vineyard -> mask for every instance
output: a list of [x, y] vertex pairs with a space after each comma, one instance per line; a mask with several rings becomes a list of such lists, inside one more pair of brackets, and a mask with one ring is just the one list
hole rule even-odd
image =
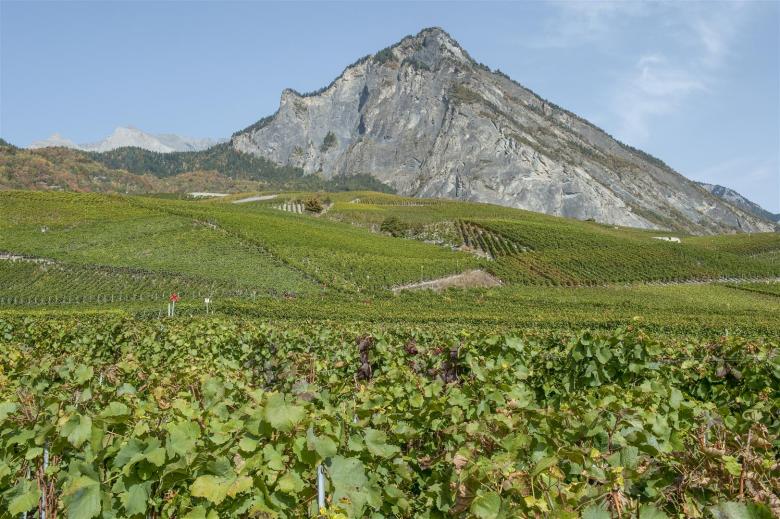
[[[320, 513], [333, 517], [685, 517], [768, 518], [780, 514], [780, 437], [780, 351], [778, 343], [757, 337], [700, 338], [649, 334], [633, 327], [594, 332], [526, 330], [481, 332], [441, 325], [402, 328], [392, 325], [269, 325], [243, 319], [210, 318], [153, 321], [83, 316], [77, 319], [0, 319], [0, 518], [46, 511], [48, 517], [312, 517]], [[324, 472], [324, 510], [318, 510], [318, 467]]]
[[[120, 274], [128, 269], [145, 271], [152, 277], [140, 279], [128, 287], [128, 291], [157, 292], [157, 284], [144, 283], [146, 279], [170, 279], [170, 286], [177, 277], [189, 280], [180, 290], [184, 291], [194, 283], [203, 286], [218, 286], [224, 290], [251, 288], [261, 291], [269, 290], [302, 292], [316, 289], [316, 285], [301, 273], [291, 269], [260, 247], [244, 242], [204, 221], [160, 214], [129, 203], [128, 199], [97, 195], [34, 193], [2, 193], [0, 197], [0, 215], [4, 216], [0, 228], [0, 251], [54, 261], [61, 264], [111, 270], [115, 269]], [[0, 272], [15, 270], [0, 259]], [[102, 292], [109, 293], [110, 284]]]
[[452, 246], [464, 245], [498, 261], [488, 263], [483, 267], [506, 282], [523, 285], [580, 286], [644, 282], [671, 282], [736, 278], [777, 278], [780, 274], [780, 233], [730, 235], [701, 237], [673, 233], [682, 243], [658, 241], [655, 237], [667, 235], [662, 231], [631, 229], [553, 217], [502, 207], [441, 200], [426, 200], [414, 205], [415, 199], [406, 199], [385, 194], [374, 196], [363, 194], [357, 204], [343, 201], [349, 194], [340, 194], [330, 217], [360, 225], [375, 226], [390, 217], [420, 228], [438, 222], [455, 222], [459, 234]]
[[[654, 240], [659, 232], [610, 227], [482, 204], [403, 198], [381, 193], [291, 193], [201, 201], [66, 193], [0, 192], [0, 518], [53, 518], [380, 517], [478, 518], [545, 517], [603, 519], [684, 517], [767, 518], [780, 514], [780, 333], [780, 235], [698, 237], [679, 235], [682, 244]], [[389, 288], [468, 271], [483, 268], [503, 281], [500, 287], [392, 293]], [[298, 209], [296, 200], [327, 200], [328, 212], [317, 216]], [[172, 293], [179, 300], [173, 317], [161, 317]]]
[[[654, 332], [695, 334], [701, 337], [713, 337], [725, 334], [777, 336], [780, 328], [780, 296], [768, 292], [779, 289], [780, 284], [761, 283], [762, 291], [748, 289], [753, 285], [733, 283], [729, 286], [709, 284], [594, 287], [502, 287], [486, 290], [451, 290], [440, 294], [426, 291], [404, 293], [397, 295], [362, 295], [356, 298], [353, 294], [325, 292], [303, 296], [254, 293], [250, 291], [222, 295], [218, 293], [180, 292], [181, 301], [177, 306], [177, 316], [196, 317], [205, 315], [203, 296], [211, 296], [211, 311], [224, 315], [296, 322], [304, 321], [393, 323], [405, 326], [444, 324], [489, 330], [499, 327], [526, 327], [552, 329], [611, 329], [631, 322]], [[31, 296], [31, 301], [18, 297], [16, 304], [0, 297], [0, 315], [55, 317], [66, 315], [77, 317], [85, 312], [116, 314], [154, 319], [164, 313], [170, 293], [143, 293], [141, 299], [124, 296], [121, 301], [108, 294], [97, 294], [83, 301], [73, 296]]]
[[504, 280], [521, 284], [534, 284], [572, 286], [640, 282], [668, 282], [730, 278], [775, 278], [780, 276], [780, 264], [769, 257], [762, 257], [761, 253], [780, 250], [780, 235], [773, 233], [751, 237], [736, 236], [718, 240], [711, 238], [685, 238], [683, 244], [653, 240], [647, 236], [619, 238], [610, 234], [584, 233], [562, 227], [556, 229], [549, 226], [502, 220], [481, 220], [459, 224], [471, 234], [463, 233], [467, 243], [475, 241], [471, 236], [476, 236], [478, 247], [500, 261], [488, 267], [491, 272]]
[[237, 297], [252, 298], [269, 295], [274, 296], [295, 294], [295, 292], [278, 292], [274, 289], [258, 290], [241, 284], [240, 279], [233, 282], [211, 281], [170, 273], [125, 268], [90, 266], [52, 262], [22, 261], [0, 261], [0, 284], [3, 288], [0, 294], [0, 305], [19, 306], [37, 306], [127, 303], [165, 301], [174, 291], [186, 300], [201, 300], [205, 297], [233, 298]]
[[275, 209], [287, 212], [298, 214], [303, 214], [305, 210], [304, 208], [304, 204], [300, 202], [284, 202], [283, 204], [274, 206]]
[[722, 236], [707, 236], [693, 237], [689, 238], [690, 242], [700, 247], [723, 252], [729, 252], [744, 255], [754, 256], [767, 253], [778, 252], [780, 246], [778, 245], [779, 239], [777, 233], [764, 233], [760, 234], [745, 234]]
[[690, 280], [714, 280], [730, 278], [752, 279], [757, 278], [778, 278], [778, 266], [729, 254], [708, 255], [671, 244], [660, 243], [657, 247], [642, 246], [638, 247], [628, 245], [612, 249], [590, 249], [585, 257], [583, 251], [552, 251], [503, 257], [492, 269], [495, 274], [504, 279], [524, 284], [560, 285], [569, 286], [640, 282], [676, 282]]
[[141, 269], [201, 279], [206, 284], [231, 283], [260, 292], [306, 292], [325, 286], [346, 290], [379, 289], [402, 283], [451, 274], [476, 265], [473, 256], [412, 240], [399, 240], [370, 233], [353, 226], [314, 218], [306, 218], [275, 210], [267, 204], [242, 204], [126, 198], [91, 195], [10, 192], [0, 194], [0, 215], [9, 217], [1, 224], [0, 251], [73, 263]]
[[[780, 276], [780, 235], [775, 233], [708, 237], [680, 236], [683, 243], [669, 243], [653, 239], [659, 232], [620, 228], [554, 217], [490, 205], [438, 200], [409, 199], [381, 193], [288, 193], [239, 204], [231, 203], [248, 197], [243, 195], [200, 201], [68, 193], [0, 192], [0, 254], [36, 259], [47, 262], [33, 266], [10, 265], [0, 258], [0, 301], [31, 301], [104, 300], [137, 301], [159, 292], [178, 291], [187, 294], [309, 294], [325, 290], [354, 293], [379, 293], [401, 285], [430, 280], [478, 268], [489, 271], [506, 285], [583, 286], [635, 283], [741, 279], [772, 279]], [[319, 217], [299, 213], [299, 200], [326, 199], [329, 211]], [[296, 209], [293, 213], [274, 209], [279, 206]], [[86, 274], [91, 268], [98, 272], [93, 278]]]
[[751, 283], [733, 284], [727, 285], [733, 288], [748, 291], [756, 293], [776, 296], [780, 297], [780, 283], [770, 283], [764, 282], [762, 283]]
[[347, 291], [378, 290], [406, 282], [434, 278], [462, 271], [478, 264], [474, 256], [414, 240], [403, 240], [369, 232], [357, 227], [320, 218], [306, 217], [275, 210], [262, 205], [252, 207], [223, 204], [213, 204], [201, 207], [184, 203], [151, 204], [146, 200], [137, 200], [135, 203], [171, 214], [210, 222], [244, 242], [261, 247], [288, 267], [301, 272], [325, 286]]
[[526, 247], [518, 244], [517, 242], [505, 238], [500, 234], [496, 233], [470, 222], [466, 222], [459, 220], [457, 224], [460, 235], [464, 245], [473, 249], [479, 250], [493, 259], [505, 255], [510, 255], [529, 251]]

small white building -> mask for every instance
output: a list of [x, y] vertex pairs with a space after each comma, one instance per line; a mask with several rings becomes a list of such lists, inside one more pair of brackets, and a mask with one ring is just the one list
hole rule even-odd
[[681, 243], [681, 242], [680, 238], [676, 237], [664, 236], [656, 236], [658, 237], [653, 237], [653, 239], [661, 240], [669, 242], [677, 243]]

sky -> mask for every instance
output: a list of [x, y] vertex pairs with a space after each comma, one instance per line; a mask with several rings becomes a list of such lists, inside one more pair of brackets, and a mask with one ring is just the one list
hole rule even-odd
[[425, 27], [441, 26], [478, 61], [503, 72], [545, 98], [584, 117], [622, 141], [653, 154], [689, 178], [726, 185], [772, 211], [780, 212], [780, 1], [703, 2], [550, 2], [228, 2], [0, 1], [0, 136], [22, 147], [57, 132], [78, 143], [104, 139], [115, 127], [132, 125], [150, 133], [174, 133], [194, 137], [226, 137], [276, 110], [282, 89], [289, 87], [305, 93], [325, 86], [357, 58], [375, 52]]

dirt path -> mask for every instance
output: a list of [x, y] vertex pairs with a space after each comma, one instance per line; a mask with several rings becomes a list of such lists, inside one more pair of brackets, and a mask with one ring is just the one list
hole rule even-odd
[[18, 262], [22, 262], [42, 264], [53, 264], [54, 260], [43, 258], [27, 256], [13, 254], [11, 253], [0, 253], [0, 261]]
[[[482, 270], [472, 270], [436, 279], [396, 286], [391, 289], [396, 294], [406, 290], [423, 290], [427, 289], [438, 291], [451, 287], [460, 288], [488, 288], [502, 285], [501, 280]], [[750, 283], [775, 283], [780, 282], [780, 277], [752, 278], [723, 278], [704, 280], [687, 280], [668, 282], [640, 282], [623, 284], [613, 283], [591, 286], [567, 287], [571, 288], [594, 288], [627, 287], [658, 286], [697, 285], [728, 283], [736, 285]], [[519, 287], [525, 285], [514, 285]]]
[[697, 285], [723, 283], [735, 284], [754, 283], [775, 283], [780, 282], [780, 277], [746, 278], [736, 278], [720, 277], [722, 278], [702, 279], [697, 279], [674, 281], [647, 281], [622, 285], [603, 285], [606, 286], [634, 286], [638, 285], [645, 286], [665, 286], [688, 285]]
[[423, 290], [428, 289], [438, 291], [451, 287], [460, 288], [481, 288], [498, 286], [502, 284], [500, 280], [482, 270], [471, 270], [462, 273], [436, 279], [393, 287], [392, 290], [396, 294], [405, 290]]

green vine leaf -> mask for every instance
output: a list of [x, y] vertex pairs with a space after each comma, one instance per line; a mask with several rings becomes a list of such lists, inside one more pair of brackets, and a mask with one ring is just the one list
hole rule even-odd
[[611, 519], [611, 515], [607, 509], [601, 506], [592, 505], [583, 510], [582, 519]]
[[6, 420], [8, 416], [12, 414], [17, 410], [18, 406], [16, 403], [10, 402], [0, 402], [0, 425]]
[[275, 429], [282, 432], [289, 432], [299, 423], [305, 418], [305, 411], [303, 407], [291, 404], [287, 402], [284, 395], [280, 393], [271, 393], [268, 397], [264, 411], [264, 416], [267, 422]]
[[194, 497], [201, 497], [206, 499], [215, 504], [219, 504], [227, 497], [227, 493], [230, 487], [231, 482], [226, 479], [211, 475], [206, 475], [197, 477], [190, 487], [190, 491]]
[[774, 514], [765, 506], [761, 504], [755, 503], [726, 502], [709, 508], [712, 514], [714, 519], [772, 519]]
[[123, 504], [127, 513], [130, 515], [142, 514], [146, 512], [147, 507], [148, 491], [145, 484], [137, 484], [130, 486], [126, 494], [123, 499]]
[[69, 519], [89, 519], [100, 514], [101, 508], [101, 502], [100, 483], [94, 479], [86, 475], [82, 475], [71, 481], [66, 487], [63, 494], [63, 500]]
[[501, 498], [496, 492], [489, 492], [480, 494], [473, 500], [469, 509], [474, 516], [480, 519], [494, 519], [498, 518], [501, 510]]
[[81, 364], [77, 367], [74, 372], [73, 379], [76, 384], [81, 384], [89, 380], [93, 377], [94, 373], [93, 367]]
[[387, 435], [385, 432], [369, 428], [364, 430], [365, 443], [367, 448], [373, 455], [385, 458], [388, 458], [400, 452], [400, 448], [396, 446], [387, 443]]
[[37, 484], [34, 484], [30, 481], [22, 481], [14, 490], [15, 497], [12, 498], [9, 504], [9, 512], [13, 515], [21, 514], [32, 510], [37, 507], [41, 494]]
[[639, 519], [669, 519], [669, 516], [665, 513], [657, 508], [653, 505], [644, 505], [640, 507], [639, 514]]
[[353, 517], [361, 516], [368, 500], [368, 495], [364, 491], [368, 482], [362, 462], [354, 458], [347, 458], [338, 455], [329, 459], [326, 464], [329, 476], [333, 486], [333, 501], [348, 510]]
[[60, 432], [60, 436], [65, 436], [70, 443], [75, 447], [79, 447], [86, 441], [90, 439], [92, 432], [92, 420], [89, 416], [83, 415], [74, 415], [65, 423]]
[[296, 495], [302, 491], [305, 487], [305, 483], [297, 473], [293, 471], [288, 471], [278, 480], [277, 485], [278, 490], [287, 494]]

